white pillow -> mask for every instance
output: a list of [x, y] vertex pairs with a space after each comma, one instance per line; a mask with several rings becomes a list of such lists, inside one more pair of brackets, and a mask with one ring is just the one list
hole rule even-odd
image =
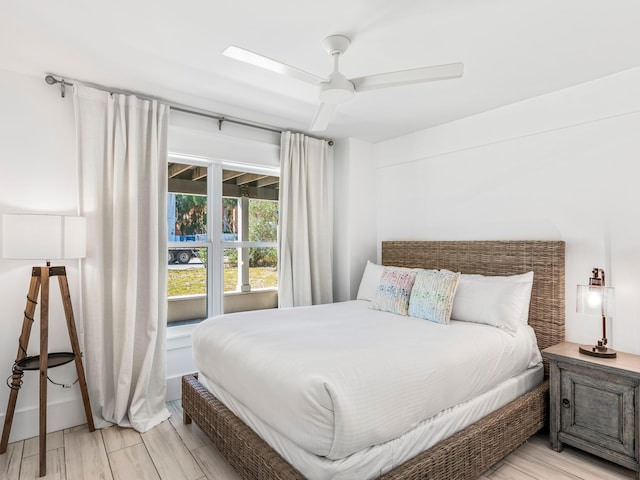
[[451, 317], [452, 319], [492, 325], [505, 330], [511, 334], [515, 334], [520, 325], [527, 325], [530, 299], [533, 279], [533, 271], [521, 275], [505, 276], [461, 275], [459, 284], [454, 298]]
[[381, 277], [385, 270], [384, 266], [373, 263], [367, 259], [367, 262], [361, 281], [357, 295], [357, 300], [363, 300], [372, 301], [373, 298], [380, 283]]
[[531, 353], [529, 361], [527, 368], [531, 368], [534, 367], [540, 363], [542, 363], [542, 357], [538, 346], [535, 332], [531, 326], [527, 325], [523, 328], [526, 328], [528, 332], [529, 336], [530, 344], [530, 349]]

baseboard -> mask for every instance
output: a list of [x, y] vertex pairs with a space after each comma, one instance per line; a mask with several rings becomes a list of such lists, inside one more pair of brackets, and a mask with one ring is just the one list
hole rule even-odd
[[[87, 423], [84, 411], [83, 403], [81, 398], [77, 399], [48, 404], [47, 413], [47, 431], [52, 432], [69, 428]], [[34, 407], [15, 411], [9, 441], [14, 442], [37, 436], [39, 435], [39, 407]], [[0, 421], [4, 426], [5, 413], [0, 415]]]
[[167, 402], [177, 400], [181, 398], [181, 394], [182, 386], [181, 384], [182, 380], [182, 375], [175, 375], [177, 376], [168, 377], [167, 380], [166, 396], [165, 399]]
[[[47, 431], [52, 432], [69, 428], [87, 423], [84, 414], [84, 408], [81, 397], [77, 399], [64, 401], [53, 403], [49, 403], [47, 410]], [[39, 407], [34, 407], [15, 411], [11, 429], [10, 442], [18, 441], [37, 436], [39, 435]], [[166, 401], [173, 401], [181, 398], [181, 389], [182, 375], [178, 375], [167, 378]], [[4, 424], [5, 412], [0, 413], [0, 426]]]

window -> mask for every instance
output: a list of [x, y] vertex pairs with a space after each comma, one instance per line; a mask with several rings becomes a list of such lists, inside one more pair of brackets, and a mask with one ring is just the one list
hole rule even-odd
[[247, 292], [263, 289], [277, 289], [277, 268], [278, 264], [277, 245], [278, 211], [278, 202], [273, 200], [230, 197], [223, 197], [223, 227], [225, 276], [224, 287], [224, 292]]
[[172, 325], [204, 319], [215, 311], [214, 298], [215, 272], [212, 266], [214, 254], [214, 246], [208, 230], [208, 219], [211, 215], [212, 204], [209, 179], [216, 176], [214, 165], [192, 160], [193, 163], [168, 163], [168, 187], [167, 210], [168, 244], [167, 266], [168, 270], [168, 323]]
[[[274, 170], [251, 171], [245, 168], [226, 169], [223, 165], [196, 159], [172, 158], [168, 166], [169, 177], [167, 211], [168, 233], [168, 321], [171, 325], [196, 321], [225, 312], [277, 307], [277, 242], [279, 178]], [[209, 225], [221, 225], [221, 229], [209, 228]]]

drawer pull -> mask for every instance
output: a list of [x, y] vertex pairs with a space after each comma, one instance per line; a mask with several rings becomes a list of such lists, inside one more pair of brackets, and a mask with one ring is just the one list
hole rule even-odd
[[566, 399], [562, 399], [562, 406], [565, 408], [569, 408], [570, 406], [570, 402], [569, 400], [565, 398]]

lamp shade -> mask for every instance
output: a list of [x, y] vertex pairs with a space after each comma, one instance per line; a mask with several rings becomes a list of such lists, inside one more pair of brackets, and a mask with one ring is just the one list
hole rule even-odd
[[2, 218], [2, 258], [44, 260], [82, 258], [86, 255], [86, 219], [82, 217], [51, 215], [17, 214], [4, 214]]
[[586, 285], [577, 285], [576, 310], [579, 313], [583, 313], [592, 315], [609, 316], [613, 314], [615, 305], [614, 298], [614, 287]]

